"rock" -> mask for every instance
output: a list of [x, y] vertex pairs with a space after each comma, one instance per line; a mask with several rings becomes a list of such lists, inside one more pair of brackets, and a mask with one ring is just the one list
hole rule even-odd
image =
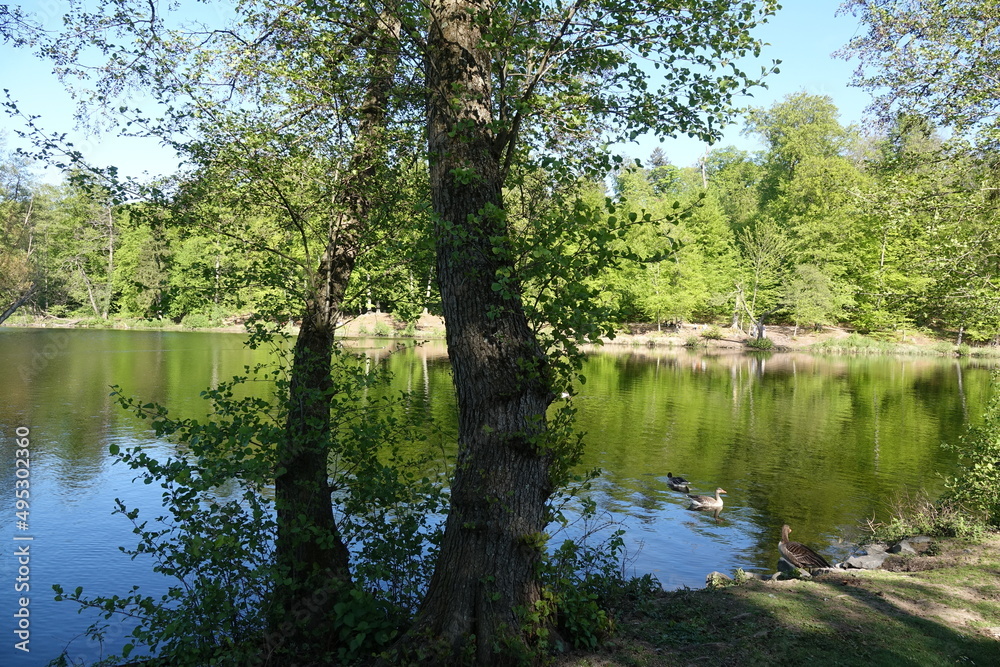
[[906, 540], [904, 540], [890, 547], [889, 552], [894, 554], [915, 555], [919, 552]]
[[781, 579], [793, 579], [797, 578], [806, 579], [810, 579], [812, 576], [808, 570], [797, 568], [782, 557], [779, 557], [777, 565], [778, 572], [774, 578]]
[[706, 576], [706, 586], [710, 588], [722, 586], [732, 583], [732, 578], [725, 574], [717, 571], [713, 571]]
[[906, 541], [915, 549], [917, 553], [923, 553], [931, 547], [932, 542], [932, 538], [921, 535], [908, 538]]
[[853, 556], [842, 563], [844, 568], [861, 569], [879, 569], [888, 556], [886, 553], [875, 555], [871, 555]]
[[873, 556], [888, 553], [888, 545], [880, 543], [875, 543], [861, 546], [855, 553], [855, 555], [864, 556]]

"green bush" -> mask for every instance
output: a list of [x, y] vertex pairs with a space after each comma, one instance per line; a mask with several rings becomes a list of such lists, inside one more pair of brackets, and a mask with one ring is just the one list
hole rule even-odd
[[[101, 617], [84, 634], [98, 640], [108, 631], [112, 617], [129, 618], [135, 623], [120, 654], [100, 664], [117, 664], [157, 656], [178, 667], [298, 664], [305, 655], [309, 664], [356, 664], [387, 648], [414, 611], [429, 581], [443, 528], [438, 518], [447, 510], [447, 491], [427, 471], [429, 456], [416, 457], [403, 453], [422, 449], [429, 430], [423, 416], [405, 410], [405, 397], [373, 398], [373, 390], [386, 386], [388, 375], [383, 367], [368, 368], [354, 355], [336, 349], [332, 369], [337, 406], [331, 417], [331, 455], [338, 462], [330, 483], [344, 543], [365, 546], [352, 561], [352, 583], [314, 592], [323, 598], [324, 620], [316, 625], [274, 605], [273, 594], [287, 574], [275, 568], [273, 550], [276, 528], [272, 498], [274, 444], [283, 438], [289, 379], [281, 362], [261, 366], [201, 394], [211, 405], [211, 420], [175, 419], [161, 406], [131, 399], [114, 390], [120, 405], [151, 424], [155, 436], [178, 442], [177, 453], [166, 460], [148, 455], [142, 446], [126, 449], [111, 445], [109, 454], [136, 471], [139, 479], [164, 488], [164, 517], [151, 519], [119, 502], [116, 512], [131, 522], [140, 543], [124, 552], [151, 559], [156, 571], [174, 579], [166, 596], [147, 596], [135, 587], [125, 595], [103, 595], [55, 586], [57, 597], [101, 612]], [[282, 646], [271, 656], [274, 622], [294, 624], [295, 646]], [[272, 398], [239, 397], [246, 382], [267, 382], [276, 388]], [[68, 648], [59, 660], [72, 665]]]
[[[532, 617], [534, 621], [554, 620], [560, 636], [576, 648], [592, 650], [614, 633], [614, 611], [634, 606], [635, 602], [648, 600], [663, 589], [652, 574], [632, 579], [625, 575], [626, 566], [624, 530], [616, 530], [608, 536], [593, 543], [588, 539], [598, 531], [585, 529], [583, 537], [565, 541], [545, 558], [541, 572], [544, 594]], [[596, 506], [585, 500], [582, 515], [585, 524], [595, 516]]]
[[213, 323], [207, 315], [200, 313], [189, 313], [182, 318], [181, 325], [186, 328], [196, 329], [213, 327]]
[[713, 325], [709, 327], [701, 334], [703, 338], [710, 340], [720, 340], [724, 337], [721, 330], [717, 325]]
[[951, 343], [946, 341], [939, 341], [933, 345], [933, 350], [943, 355], [950, 356], [954, 355], [956, 350], [955, 346]]
[[983, 414], [983, 422], [979, 425], [970, 425], [957, 444], [946, 444], [945, 448], [958, 452], [960, 471], [957, 476], [948, 479], [946, 500], [963, 506], [976, 517], [990, 527], [1000, 527], [1000, 371], [995, 371], [992, 378], [993, 394]]
[[956, 501], [946, 498], [934, 502], [923, 490], [912, 494], [903, 492], [890, 500], [889, 517], [880, 523], [870, 519], [867, 527], [873, 540], [890, 543], [916, 535], [966, 538], [975, 540], [984, 536], [987, 528]]
[[766, 337], [764, 338], [753, 338], [747, 339], [746, 344], [749, 347], [756, 350], [770, 350], [774, 348], [774, 344], [772, 340]]

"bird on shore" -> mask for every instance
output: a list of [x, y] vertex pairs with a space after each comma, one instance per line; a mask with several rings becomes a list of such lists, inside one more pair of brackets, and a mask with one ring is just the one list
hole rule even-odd
[[668, 472], [667, 477], [667, 485], [673, 490], [678, 491], [689, 492], [690, 488], [689, 489], [690, 482], [681, 476], [673, 477], [672, 472]]
[[694, 509], [722, 509], [723, 505], [723, 501], [719, 495], [728, 493], [723, 488], [717, 488], [714, 497], [712, 496], [689, 494], [688, 496], [691, 501], [691, 507]]
[[781, 537], [779, 543], [779, 551], [782, 557], [792, 565], [800, 569], [825, 568], [831, 567], [827, 560], [822, 556], [803, 544], [789, 540], [788, 537], [792, 529], [786, 524], [782, 526]]

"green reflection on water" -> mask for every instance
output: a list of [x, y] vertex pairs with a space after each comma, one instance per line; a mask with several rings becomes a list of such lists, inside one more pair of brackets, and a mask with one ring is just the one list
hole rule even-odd
[[[796, 539], [812, 544], [826, 544], [833, 535], [871, 515], [884, 516], [886, 502], [902, 490], [924, 487], [934, 495], [942, 489], [941, 475], [952, 472], [955, 460], [938, 445], [956, 439], [969, 420], [976, 421], [988, 398], [990, 369], [965, 360], [825, 357], [798, 354], [705, 356], [681, 350], [615, 350], [592, 353], [583, 369], [588, 379], [574, 399], [588, 444], [580, 469], [599, 467], [605, 471], [600, 488], [601, 505], [651, 522], [664, 521], [684, 498], [665, 486], [668, 471], [691, 479], [693, 492], [711, 492], [718, 485], [729, 491], [723, 516], [741, 525], [743, 559], [762, 566], [771, 559], [778, 526], [786, 522], [794, 526]], [[120, 385], [126, 394], [167, 405], [179, 417], [203, 416], [206, 406], [198, 393], [267, 358], [267, 350], [245, 350], [241, 334], [170, 332], [0, 329], [0, 362], [6, 370], [0, 378], [0, 421], [6, 437], [17, 425], [28, 424], [45, 450], [36, 455], [56, 460], [61, 483], [100, 485], [110, 441], [150, 437], [143, 424], [119, 409], [109, 397], [110, 385]], [[398, 351], [390, 340], [353, 342], [374, 363], [386, 363], [395, 375], [392, 391], [413, 392], [412, 408], [433, 415], [442, 427], [446, 454], [454, 453], [454, 393], [443, 342]], [[11, 439], [3, 438], [4, 456], [10, 456]], [[271, 387], [263, 385], [247, 389], [267, 393]], [[7, 472], [1, 485], [13, 483]]]

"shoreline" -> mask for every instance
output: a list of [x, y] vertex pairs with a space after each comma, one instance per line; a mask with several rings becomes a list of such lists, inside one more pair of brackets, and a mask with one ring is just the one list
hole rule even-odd
[[[683, 348], [725, 353], [758, 352], [806, 352], [810, 353], [839, 352], [847, 349], [856, 352], [894, 354], [937, 354], [943, 356], [983, 355], [1000, 357], [1000, 345], [957, 345], [954, 338], [928, 332], [905, 330], [874, 336], [863, 336], [849, 329], [831, 326], [820, 330], [797, 328], [786, 325], [766, 326], [766, 338], [772, 342], [770, 348], [754, 349], [746, 343], [755, 337], [740, 330], [708, 324], [685, 324], [659, 329], [651, 323], [627, 324], [626, 330], [616, 332], [615, 338], [602, 338], [602, 345], [585, 345], [586, 348], [622, 349], [627, 348]], [[419, 338], [443, 340], [446, 336], [442, 317], [426, 314], [409, 324], [397, 321], [388, 313], [368, 313], [344, 320], [338, 328], [337, 335], [342, 338], [414, 339]], [[146, 331], [247, 333], [243, 323], [235, 318], [222, 326], [195, 327], [144, 320], [110, 319], [104, 322], [81, 318], [12, 318], [3, 325], [12, 328], [66, 328]], [[290, 324], [286, 332], [297, 335], [298, 328]]]

